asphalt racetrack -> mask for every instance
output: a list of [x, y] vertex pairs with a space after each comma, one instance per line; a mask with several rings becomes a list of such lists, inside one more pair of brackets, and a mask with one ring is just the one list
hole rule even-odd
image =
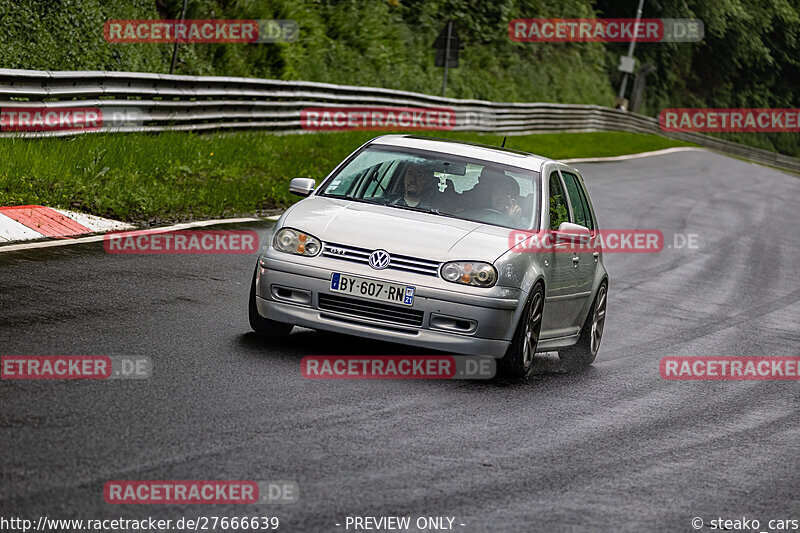
[[[585, 372], [565, 371], [555, 354], [539, 354], [534, 375], [523, 381], [305, 380], [300, 373], [300, 358], [313, 354], [424, 354], [411, 348], [302, 329], [281, 341], [265, 344], [249, 332], [247, 298], [255, 255], [110, 255], [97, 243], [0, 253], [0, 353], [7, 355], [107, 355], [151, 357], [154, 376], [145, 380], [69, 381], [0, 381], [0, 515], [30, 518], [171, 518], [207, 516], [278, 516], [281, 531], [345, 531], [346, 516], [455, 516], [453, 531], [693, 531], [691, 520], [758, 518], [764, 531], [769, 519], [800, 519], [800, 397], [797, 381], [666, 381], [659, 376], [659, 360], [666, 356], [800, 356], [800, 179], [788, 174], [708, 152], [686, 152], [612, 163], [580, 164], [602, 228], [660, 228], [668, 246], [659, 254], [606, 254], [610, 279], [608, 321], [597, 362]], [[298, 503], [285, 505], [108, 505], [102, 488], [108, 480], [293, 480], [301, 487]], [[698, 236], [696, 249], [676, 248], [674, 234]], [[262, 236], [268, 222], [218, 229], [257, 229]]]

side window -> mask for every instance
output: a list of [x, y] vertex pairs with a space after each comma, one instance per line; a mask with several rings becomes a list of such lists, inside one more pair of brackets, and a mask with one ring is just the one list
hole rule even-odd
[[576, 176], [570, 173], [561, 171], [565, 182], [567, 191], [574, 214], [575, 223], [586, 227], [592, 230], [593, 228], [591, 213], [586, 199], [580, 184]]
[[553, 171], [550, 176], [549, 184], [550, 224], [551, 230], [557, 230], [561, 223], [569, 221], [569, 217], [568, 212], [565, 195], [557, 172]]
[[592, 218], [591, 209], [589, 203], [588, 198], [585, 187], [583, 187], [578, 181], [578, 186], [581, 197], [581, 199], [584, 209], [586, 215], [587, 223], [586, 227], [591, 230], [595, 230], [594, 223]]

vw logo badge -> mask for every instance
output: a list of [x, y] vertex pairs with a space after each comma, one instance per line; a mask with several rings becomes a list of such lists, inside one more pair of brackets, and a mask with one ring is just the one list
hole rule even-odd
[[376, 250], [370, 254], [369, 259], [369, 265], [374, 269], [378, 269], [378, 270], [387, 268], [389, 266], [391, 257], [387, 251], [383, 250]]

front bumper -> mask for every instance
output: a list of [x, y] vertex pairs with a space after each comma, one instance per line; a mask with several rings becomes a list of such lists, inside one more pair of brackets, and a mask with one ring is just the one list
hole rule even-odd
[[[366, 277], [396, 283], [407, 283], [398, 279], [398, 274], [384, 271], [366, 274], [359, 265], [337, 264], [335, 270], [266, 257], [262, 257], [259, 264], [256, 287], [257, 307], [261, 316], [277, 321], [306, 327], [455, 353], [501, 357], [505, 354], [516, 325], [515, 316], [522, 294], [519, 289], [504, 288], [497, 290], [504, 297], [492, 297], [475, 295], [416, 282], [407, 284], [416, 286], [413, 310], [423, 313], [419, 326], [398, 323], [390, 319], [368, 318], [350, 313], [320, 308], [319, 294], [339, 296], [330, 290], [330, 278], [332, 271], [362, 277]], [[431, 278], [432, 282], [447, 283], [435, 278]]]

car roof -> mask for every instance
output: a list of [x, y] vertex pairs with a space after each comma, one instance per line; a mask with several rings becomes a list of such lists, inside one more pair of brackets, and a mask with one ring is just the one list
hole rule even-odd
[[536, 171], [540, 171], [542, 164], [553, 160], [541, 156], [510, 149], [456, 140], [414, 135], [385, 135], [372, 140], [370, 144], [391, 146], [431, 151], [450, 154], [524, 168]]

